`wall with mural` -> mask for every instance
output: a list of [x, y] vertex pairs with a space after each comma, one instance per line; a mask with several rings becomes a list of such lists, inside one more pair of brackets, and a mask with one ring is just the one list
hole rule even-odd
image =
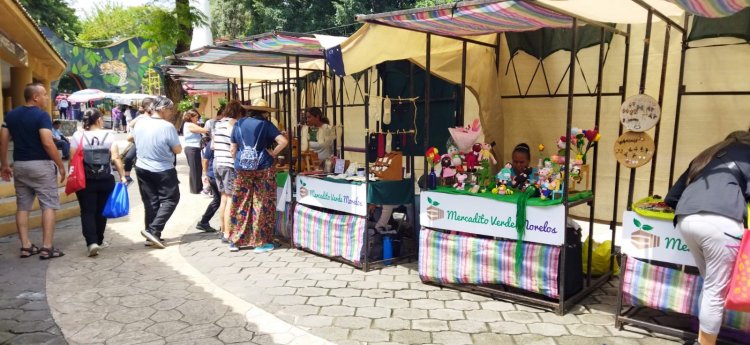
[[[46, 36], [68, 64], [65, 74], [68, 75], [72, 74], [82, 84], [81, 88], [88, 88], [99, 89], [106, 92], [129, 93], [140, 92], [145, 73], [149, 68], [153, 68], [165, 63], [164, 57], [172, 54], [174, 47], [168, 47], [153, 41], [138, 37], [129, 39], [105, 48], [87, 48], [75, 45], [61, 39], [45, 27], [43, 31]], [[53, 95], [56, 94], [59, 81], [55, 81], [52, 85]]]

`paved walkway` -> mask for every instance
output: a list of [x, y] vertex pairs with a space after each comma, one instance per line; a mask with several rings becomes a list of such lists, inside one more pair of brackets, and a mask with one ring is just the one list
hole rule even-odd
[[[596, 292], [563, 318], [549, 312], [423, 284], [419, 280], [413, 263], [365, 273], [348, 266], [298, 250], [280, 249], [264, 254], [242, 251], [231, 254], [215, 235], [197, 232], [192, 227], [209, 200], [204, 197], [188, 194], [184, 182], [182, 199], [164, 234], [169, 246], [163, 250], [145, 248], [139, 232], [143, 212], [136, 186], [131, 187], [131, 216], [111, 222], [106, 236], [111, 245], [95, 258], [86, 257], [78, 219], [59, 223], [56, 244], [68, 255], [48, 262], [17, 258], [17, 239], [13, 236], [0, 239], [0, 343], [19, 344], [258, 344], [489, 344], [678, 344], [673, 341], [652, 335], [642, 330], [618, 331], [612, 326], [617, 281]], [[181, 154], [179, 171], [183, 179], [187, 179], [184, 159]], [[652, 313], [657, 322], [675, 322], [659, 313]], [[40, 234], [36, 230], [32, 236], [38, 244]]]

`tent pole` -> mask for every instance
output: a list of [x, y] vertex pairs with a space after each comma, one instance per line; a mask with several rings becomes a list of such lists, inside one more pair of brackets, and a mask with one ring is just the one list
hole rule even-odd
[[[332, 115], [334, 131], [336, 131], [337, 121], [337, 96], [336, 81], [336, 77], [332, 75], [331, 84], [331, 100], [333, 105], [332, 110]], [[337, 137], [334, 141], [333, 147], [334, 151], [332, 155], [337, 156], [338, 151], [337, 142]]]
[[[621, 168], [620, 170], [620, 163], [616, 161], [615, 174], [615, 183], [613, 205], [613, 212], [612, 219], [610, 223], [611, 236], [611, 240], [614, 246], [618, 215], [619, 193]], [[630, 49], [630, 39], [631, 25], [628, 23], [627, 28], [628, 35], [624, 36], [625, 44], [622, 85], [619, 90], [621, 94], [621, 103], [623, 103], [626, 97], [628, 76], [629, 55]], [[618, 130], [618, 138], [623, 132], [623, 127], [620, 122]], [[614, 269], [614, 261], [610, 259], [610, 271]]]
[[[599, 130], [600, 125], [603, 84], [603, 69], [605, 56], [605, 43], [606, 33], [604, 29], [600, 28], [599, 56], [597, 73], [598, 75], [596, 93], [597, 91], [595, 117], [595, 122], [594, 129]], [[587, 268], [586, 274], [587, 280], [587, 286], [591, 286], [591, 274], [593, 234], [594, 227], [595, 207], [596, 197], [590, 203], [589, 222], [588, 245]], [[594, 147], [591, 178], [592, 178], [591, 187], [592, 194], [596, 196], [596, 179], [598, 167], [598, 157], [599, 151], [597, 146]]]
[[[686, 54], [688, 46], [687, 39], [687, 35], [683, 33], [681, 51], [678, 84], [675, 119], [672, 146], [672, 153], [670, 162], [669, 183], [668, 187], [671, 188], [673, 184], [674, 180], [675, 165], [677, 149], [678, 137], [681, 113], [682, 99], [685, 92], [685, 86], [683, 85], [684, 79], [684, 74], [686, 59]], [[689, 15], [686, 13], [684, 17], [684, 26], [686, 30], [689, 23]]]
[[345, 86], [344, 81], [344, 76], [339, 77], [339, 94], [340, 112], [339, 110], [340, 118], [340, 122], [342, 131], [341, 140], [341, 147], [340, 156], [343, 160], [345, 154], [344, 147], [345, 130], [344, 123], [344, 90]]
[[465, 90], [466, 86], [466, 76], [467, 54], [467, 42], [463, 41], [462, 44], [462, 56], [461, 77], [461, 81], [460, 98], [458, 115], [456, 119], [456, 126], [463, 126], [465, 121], [465, 98], [466, 94]]
[[[426, 52], [425, 69], [424, 92], [425, 101], [424, 104], [424, 123], [423, 146], [423, 152], [426, 152], [430, 145], [429, 134], [430, 101], [431, 95], [430, 88], [431, 90], [430, 81], [431, 59], [431, 33], [426, 33]], [[423, 172], [427, 179], [427, 162], [426, 157], [423, 161]], [[425, 184], [427, 181], [425, 178]]]
[[[300, 57], [295, 55], [295, 69], [296, 77], [295, 81], [296, 99], [295, 109], [297, 114], [298, 121], [302, 118], [303, 114], [300, 106], [301, 104], [301, 94], [299, 86], [300, 75], [299, 64]], [[291, 98], [291, 92], [289, 97]]]
[[[365, 140], [365, 148], [369, 147], [370, 143], [369, 115], [369, 102], [370, 98], [369, 75], [371, 68], [369, 70], [365, 70], [363, 75], [364, 81], [364, 118]], [[364, 258], [363, 267], [366, 273], [369, 269], [370, 238], [369, 233], [366, 233], [365, 242], [366, 253]], [[366, 184], [369, 183], [369, 172], [370, 168], [369, 157], [367, 157], [367, 153], [365, 153], [365, 170]], [[365, 219], [369, 219], [369, 207]]]
[[[571, 46], [569, 68], [571, 72], [569, 76], [567, 107], [566, 130], [566, 137], [570, 137], [572, 129], [572, 124], [574, 108], [575, 70], [576, 58], [577, 32], [577, 18], [572, 18], [570, 48]], [[569, 209], [568, 205], [570, 185], [570, 180], [571, 144], [570, 140], [566, 140], [565, 157], [566, 170], [564, 183], [565, 187], [563, 190], [563, 204], [566, 205], [564, 215], [565, 225], [569, 216]], [[566, 276], [565, 271], [559, 273], [559, 285], [561, 292], [559, 295], [559, 304], [557, 314], [562, 315], [565, 309], [565, 291], [564, 291]], [[566, 260], [567, 236], [565, 236], [564, 244], [561, 252], [560, 263], [560, 267], [565, 267]]]
[[245, 100], [244, 87], [244, 82], [243, 67], [244, 66], [240, 65], [240, 99], [243, 104]]
[[[644, 40], [643, 60], [639, 86], [639, 94], [644, 94], [646, 85], [649, 53], [653, 18], [653, 9], [649, 9]], [[632, 205], [634, 193], [636, 174], [636, 168], [630, 168], [630, 175], [628, 192], [627, 203], [627, 210], [632, 210]]]
[[327, 64], [324, 64], [323, 79], [322, 103], [322, 105], [323, 116], [327, 118], [327, 107], [328, 99], [327, 101], [328, 85], [328, 73]]
[[229, 79], [227, 79], [227, 91], [226, 96], [227, 102], [231, 101], [231, 84]]
[[[409, 74], [409, 98], [415, 98], [416, 96], [414, 85], [414, 69], [415, 65], [412, 63], [410, 63]], [[414, 176], [416, 172], [415, 159], [416, 151], [415, 153], [416, 145], [414, 145], [410, 159], [412, 178], [418, 181], [418, 177]], [[416, 141], [416, 133], [413, 133], [414, 139]], [[412, 106], [416, 108], [417, 106], [415, 102]], [[414, 142], [413, 140], [409, 140], [410, 144]], [[416, 118], [414, 118], [412, 122], [416, 122]], [[413, 111], [412, 114], [416, 114], [416, 111]], [[411, 130], [416, 130], [416, 128], [411, 128]], [[425, 177], [427, 173], [425, 170]], [[416, 224], [416, 222], [413, 223]]]
[[494, 48], [495, 52], [496, 66], [496, 73], [499, 73], [500, 69], [500, 50], [501, 36], [499, 32], [497, 35], [496, 33], [496, 43]]
[[[665, 34], [663, 53], [661, 74], [660, 77], [660, 86], [658, 98], [658, 105], [663, 108], [663, 104], [666, 80], [667, 65], [669, 53], [669, 49], [671, 25], [667, 23]], [[651, 162], [651, 168], [649, 184], [648, 195], [653, 195], [658, 154], [660, 132], [661, 126], [661, 120], [656, 125], [654, 136], [655, 148], [653, 154], [653, 158]]]

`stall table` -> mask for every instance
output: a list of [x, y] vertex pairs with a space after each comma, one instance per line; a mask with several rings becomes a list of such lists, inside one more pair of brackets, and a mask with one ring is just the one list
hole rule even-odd
[[[697, 272], [696, 264], [680, 232], [675, 229], [672, 219], [675, 214], [662, 214], [634, 209], [635, 211], [625, 211], [623, 219], [623, 240], [622, 244], [623, 260], [620, 289], [618, 296], [618, 312], [615, 325], [621, 328], [625, 324], [654, 328], [649, 323], [638, 318], [638, 313], [645, 308], [694, 316], [698, 316], [703, 279]], [[721, 336], [742, 343], [750, 338], [750, 314], [726, 310]], [[697, 333], [697, 319], [688, 330], [659, 326], [659, 331], [681, 337], [691, 334]], [[680, 270], [679, 266], [693, 266], [691, 270]], [[624, 311], [622, 306], [629, 306]]]
[[370, 263], [368, 259], [369, 237], [366, 232], [367, 226], [368, 204], [385, 205], [408, 205], [414, 203], [414, 182], [410, 178], [399, 181], [371, 181], [367, 183], [350, 181], [325, 177], [297, 176], [296, 184], [297, 202], [293, 215], [293, 242], [295, 246], [332, 258], [341, 258], [357, 267], [366, 269]]

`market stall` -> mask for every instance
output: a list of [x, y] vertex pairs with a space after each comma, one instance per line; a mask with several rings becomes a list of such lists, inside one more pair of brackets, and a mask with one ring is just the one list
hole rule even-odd
[[[683, 338], [695, 338], [698, 331], [698, 316], [703, 282], [690, 251], [681, 234], [674, 226], [674, 211], [657, 196], [650, 196], [633, 202], [636, 166], [629, 166], [631, 170], [627, 209], [623, 215], [622, 268], [615, 326], [621, 328], [627, 324]], [[724, 20], [715, 18], [729, 16], [744, 9], [747, 5], [738, 3], [725, 6], [693, 6], [689, 3], [679, 3], [687, 11], [682, 26], [669, 20], [665, 45], [669, 43], [669, 27], [675, 27], [682, 32], [682, 39], [675, 120], [669, 169], [669, 187], [673, 183], [678, 150], [685, 150], [678, 143], [683, 96], [744, 96], [750, 94], [749, 90], [701, 91], [689, 90], [684, 83], [687, 50], [692, 48], [689, 41], [712, 37], [742, 37], [746, 26], [735, 26], [738, 20], [746, 24], [747, 20], [738, 15]], [[750, 314], [726, 310], [719, 338], [729, 343], [745, 344], [750, 337]], [[682, 316], [680, 323], [663, 323], [650, 317], [654, 310], [673, 316]], [[658, 145], [659, 125], [653, 122], [637, 129], [630, 128], [624, 120], [625, 129], [638, 132], [656, 126], [654, 141], [647, 136], [645, 141]], [[651, 16], [666, 17], [661, 13], [650, 7], [646, 40], [649, 40]], [[663, 104], [664, 72], [662, 74], [659, 101], [651, 100], [657, 108]], [[648, 192], [649, 196], [654, 193], [654, 168], [652, 168]], [[722, 120], [732, 124], [733, 114], [729, 112], [720, 116]], [[747, 124], [737, 120], [730, 128], [743, 129]], [[701, 79], [699, 84], [710, 85], [709, 80]], [[705, 147], [706, 140], [694, 143]], [[727, 46], [732, 44], [721, 44], [708, 47]], [[657, 115], [653, 120], [660, 122]]]

